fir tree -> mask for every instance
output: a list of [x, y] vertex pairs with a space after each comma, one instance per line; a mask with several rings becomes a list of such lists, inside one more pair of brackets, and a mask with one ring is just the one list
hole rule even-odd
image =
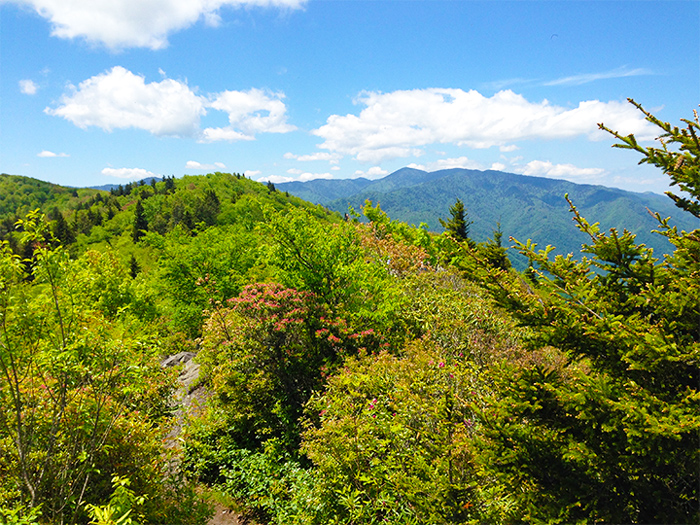
[[210, 189], [205, 192], [204, 198], [198, 210], [198, 219], [210, 226], [216, 224], [216, 219], [220, 211], [220, 200], [214, 191]]
[[148, 228], [148, 224], [147, 220], [145, 216], [144, 209], [140, 199], [138, 200], [135, 208], [134, 220], [132, 234], [132, 240], [137, 243], [144, 235]]
[[473, 222], [469, 220], [468, 215], [463, 203], [460, 199], [457, 199], [454, 205], [449, 208], [451, 219], [446, 222], [440, 218], [440, 223], [451, 236], [460, 241], [469, 241], [469, 227]]
[[[700, 230], [680, 232], [656, 213], [660, 231], [676, 249], [659, 262], [650, 248], [635, 243], [635, 236], [626, 230], [604, 232], [581, 216], [569, 200], [578, 228], [589, 237], [584, 259], [575, 262], [573, 256], [550, 258], [551, 247], [538, 252], [531, 243], [517, 243], [520, 251], [536, 265], [537, 288], [530, 288], [519, 275], [491, 270], [494, 296], [526, 328], [526, 343], [534, 355], [544, 356], [558, 348], [563, 358], [558, 364], [535, 359], [531, 365], [501, 366], [495, 374], [494, 395], [483, 421], [485, 437], [477, 456], [484, 467], [484, 480], [498, 481], [496, 492], [507, 493], [513, 514], [510, 522], [575, 523], [700, 523], [700, 515], [700, 323]], [[661, 132], [661, 147], [640, 147], [633, 135], [623, 136], [600, 125], [620, 141], [616, 146], [642, 153], [642, 161], [660, 167], [684, 193], [670, 196], [680, 208], [694, 215], [700, 214], [700, 143], [697, 137], [700, 127], [697, 115], [682, 130], [660, 121], [632, 101]]]
[[54, 207], [50, 215], [50, 218], [53, 222], [52, 230], [54, 237], [60, 241], [64, 245], [72, 244], [75, 240], [75, 236], [67, 221], [57, 207]]
[[133, 280], [138, 274], [141, 270], [141, 269], [134, 255], [132, 254], [130, 258], [129, 265], [130, 276], [131, 276]]

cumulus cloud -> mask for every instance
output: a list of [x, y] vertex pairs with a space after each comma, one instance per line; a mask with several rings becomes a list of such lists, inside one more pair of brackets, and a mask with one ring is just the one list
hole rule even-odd
[[116, 66], [109, 71], [90, 78], [80, 83], [77, 88], [71, 86], [71, 93], [62, 96], [58, 108], [45, 108], [47, 114], [62, 117], [83, 129], [93, 126], [101, 128], [106, 131], [130, 128], [142, 129], [159, 136], [191, 136], [197, 131], [200, 118], [205, 112], [205, 99], [197, 95], [183, 82], [170, 79], [165, 79], [159, 82], [146, 83], [144, 77], [135, 74], [120, 66]]
[[55, 153], [51, 151], [45, 150], [44, 150], [37, 154], [38, 157], [47, 158], [54, 158], [59, 157], [64, 158], [69, 157], [69, 155], [65, 153]]
[[354, 176], [360, 178], [358, 177], [363, 177], [371, 179], [377, 178], [381, 178], [389, 173], [388, 171], [378, 166], [374, 166], [365, 171], [359, 170], [355, 171]]
[[195, 161], [187, 161], [185, 168], [187, 169], [202, 170], [227, 169], [226, 168], [225, 164], [220, 162], [216, 162], [212, 164], [205, 164]]
[[247, 170], [244, 172], [244, 176], [251, 178], [255, 177], [261, 173], [261, 171], [255, 170]]
[[260, 182], [270, 182], [277, 184], [288, 182], [293, 182], [297, 181], [304, 182], [317, 179], [331, 179], [334, 177], [329, 173], [317, 173], [303, 172], [300, 170], [291, 169], [286, 172], [296, 176], [291, 177], [275, 175], [266, 176], [257, 180]]
[[580, 168], [570, 164], [554, 164], [549, 161], [533, 160], [524, 166], [516, 168], [514, 172], [526, 175], [537, 176], [551, 178], [560, 178], [570, 180], [596, 180], [606, 173], [605, 169], [597, 168]]
[[569, 108], [552, 105], [548, 101], [532, 102], [509, 90], [501, 91], [488, 98], [473, 90], [430, 88], [387, 93], [363, 92], [354, 102], [364, 107], [359, 114], [333, 115], [328, 118], [326, 124], [311, 132], [325, 141], [319, 146], [332, 153], [351, 155], [358, 160], [377, 164], [386, 159], [421, 155], [423, 147], [432, 144], [453, 144], [477, 149], [501, 146], [507, 151], [513, 148], [513, 142], [536, 139], [562, 139], [583, 136], [591, 140], [601, 140], [607, 136], [597, 129], [598, 121], [625, 134], [635, 133], [640, 140], [653, 139], [654, 129], [632, 105], [616, 101], [604, 102], [596, 100], [580, 102], [577, 107]]
[[317, 152], [312, 154], [302, 155], [297, 155], [289, 152], [284, 154], [284, 159], [292, 159], [297, 160], [302, 162], [313, 161], [328, 161], [332, 164], [337, 164], [342, 156], [334, 153], [321, 152]]
[[[258, 179], [257, 178], [258, 182], [271, 182], [274, 184], [278, 184], [295, 181], [296, 179], [290, 177], [275, 175], [271, 175], [269, 176], [262, 177]], [[258, 175], [261, 172], [257, 172]]]
[[286, 133], [297, 129], [286, 122], [286, 107], [282, 100], [285, 94], [279, 93], [270, 93], [254, 88], [247, 91], [225, 91], [214, 96], [212, 100], [208, 103], [208, 107], [228, 113], [230, 126], [219, 128], [208, 128], [203, 131], [204, 140], [208, 141], [217, 140], [233, 140], [250, 139], [257, 133]]
[[[81, 82], [78, 87], [71, 86], [69, 93], [63, 95], [57, 107], [44, 109], [47, 114], [64, 118], [81, 128], [98, 127], [106, 131], [131, 128], [144, 130], [157, 136], [196, 136], [202, 142], [254, 140], [256, 133], [284, 133], [296, 129], [286, 122], [286, 107], [282, 101], [284, 95], [280, 93], [270, 93], [257, 89], [246, 91], [226, 91], [205, 96], [198, 95], [186, 82], [165, 78], [158, 82], [147, 83], [143, 76], [135, 74], [119, 65], [110, 70]], [[209, 109], [228, 112], [230, 126], [200, 130], [200, 121]]]
[[38, 87], [32, 80], [27, 79], [19, 81], [19, 85], [21, 93], [29, 95], [33, 95], [37, 93]]
[[241, 141], [249, 141], [254, 140], [253, 136], [245, 134], [228, 127], [223, 128], [207, 128], [202, 131], [201, 138], [201, 142], [207, 142], [226, 141], [230, 142]]
[[154, 173], [141, 168], [104, 168], [101, 173], [104, 175], [114, 177], [126, 179], [144, 179], [150, 177], [158, 177], [158, 175]]
[[471, 169], [481, 169], [484, 167], [478, 162], [470, 159], [465, 156], [461, 156], [463, 157], [453, 158], [439, 159], [436, 161], [423, 164], [416, 164], [414, 163], [407, 166], [415, 169], [419, 169], [430, 172], [446, 169], [458, 168]]
[[220, 21], [219, 11], [224, 7], [250, 7], [254, 6], [293, 9], [302, 8], [306, 0], [122, 0], [118, 1], [108, 0], [8, 0], [16, 4], [28, 7], [51, 23], [53, 36], [70, 39], [81, 38], [91, 43], [102, 45], [114, 50], [132, 47], [143, 47], [153, 49], [160, 49], [168, 46], [168, 35], [188, 27], [201, 20], [211, 26], [217, 26]]

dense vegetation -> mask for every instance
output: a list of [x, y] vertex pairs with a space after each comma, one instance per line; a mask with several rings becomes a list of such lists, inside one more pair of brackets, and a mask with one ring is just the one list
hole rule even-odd
[[[362, 523], [688, 523], [700, 520], [699, 486], [700, 231], [680, 232], [658, 215], [659, 231], [676, 249], [661, 260], [626, 231], [603, 232], [571, 206], [574, 221], [589, 240], [579, 261], [514, 241], [531, 265], [523, 274], [511, 269], [498, 227], [486, 243], [470, 239], [470, 218], [460, 200], [444, 212], [445, 234], [437, 235], [392, 219], [369, 201], [362, 208], [363, 217], [342, 217], [239, 175], [215, 174], [124, 186], [110, 191], [62, 189], [4, 176], [15, 198], [0, 214], [10, 222], [0, 246], [0, 514], [7, 523], [205, 524], [211, 498], [226, 501], [259, 523], [295, 524]], [[663, 131], [662, 148], [641, 148], [632, 137], [617, 136], [620, 146], [641, 152], [642, 160], [660, 167], [683, 192], [671, 198], [685, 212], [700, 217], [698, 119], [688, 120], [680, 131], [646, 114]], [[177, 379], [159, 360], [185, 349], [196, 353], [206, 400], [184, 423], [179, 447], [167, 448], [163, 439], [174, 424], [170, 397]], [[18, 188], [44, 187], [38, 197]]]

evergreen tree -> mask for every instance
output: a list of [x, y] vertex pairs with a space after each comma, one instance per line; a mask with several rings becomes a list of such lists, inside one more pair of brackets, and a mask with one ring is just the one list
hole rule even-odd
[[148, 228], [148, 223], [146, 218], [141, 200], [138, 200], [136, 205], [134, 219], [132, 234], [132, 240], [137, 243], [144, 235]]
[[268, 193], [271, 193], [276, 192], [275, 184], [270, 181], [267, 182]]
[[507, 249], [502, 246], [502, 241], [503, 233], [499, 222], [493, 233], [493, 238], [488, 240], [481, 250], [486, 261], [490, 266], [504, 270], [510, 269], [511, 265], [506, 253]]
[[134, 255], [132, 254], [130, 258], [129, 265], [130, 276], [131, 276], [133, 280], [138, 274], [141, 270], [141, 269]]
[[[485, 438], [476, 457], [483, 463], [486, 490], [507, 495], [512, 514], [508, 521], [563, 523], [700, 523], [700, 321], [700, 230], [680, 232], [657, 214], [660, 233], [667, 237], [676, 250], [660, 262], [648, 247], [636, 244], [633, 233], [611, 229], [607, 234], [581, 216], [569, 200], [578, 228], [591, 239], [583, 249], [589, 256], [578, 263], [570, 256], [549, 258], [550, 248], [537, 252], [531, 243], [518, 243], [521, 252], [537, 265], [537, 289], [525, 285], [520, 275], [491, 271], [494, 296], [528, 329], [526, 342], [536, 356], [552, 355], [552, 348], [562, 351], [561, 361], [548, 362], [541, 357], [529, 366], [501, 366], [495, 374], [495, 392], [483, 420]], [[697, 216], [700, 211], [700, 144], [697, 137], [700, 121], [683, 119], [687, 127], [681, 130], [658, 120], [632, 101], [661, 131], [661, 148], [640, 146], [633, 135], [623, 136], [600, 125], [620, 140], [616, 146], [641, 152], [643, 162], [658, 166], [684, 191], [683, 197], [669, 194], [679, 207]]]
[[469, 227], [473, 222], [469, 220], [467, 212], [463, 203], [460, 199], [457, 199], [454, 205], [449, 208], [451, 219], [446, 222], [440, 218], [440, 223], [451, 236], [460, 241], [469, 241]]
[[198, 210], [198, 219], [210, 226], [216, 224], [216, 219], [220, 211], [220, 201], [214, 190], [209, 189], [205, 193], [204, 198]]
[[55, 238], [59, 240], [64, 245], [72, 244], [75, 240], [75, 236], [67, 221], [57, 207], [54, 207], [50, 214], [50, 218], [53, 222], [52, 228], [52, 232]]

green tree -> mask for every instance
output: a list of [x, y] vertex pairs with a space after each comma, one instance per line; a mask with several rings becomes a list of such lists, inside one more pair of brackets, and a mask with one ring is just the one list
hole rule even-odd
[[[532, 349], [559, 348], [569, 363], [562, 367], [504, 365], [495, 371], [495, 395], [482, 415], [484, 438], [480, 446], [485, 488], [508, 495], [512, 520], [554, 523], [602, 522], [625, 523], [697, 523], [700, 519], [699, 497], [700, 473], [700, 366], [700, 230], [680, 232], [657, 214], [660, 234], [666, 236], [675, 249], [660, 262], [649, 248], [635, 243], [634, 235], [625, 230], [604, 232], [584, 219], [570, 201], [575, 223], [591, 240], [582, 248], [589, 256], [578, 262], [570, 256], [550, 258], [551, 248], [538, 251], [532, 243], [517, 243], [521, 252], [534, 262], [538, 286], [533, 290], [518, 275], [492, 271], [492, 290], [502, 305], [530, 330], [527, 342]], [[636, 150], [644, 155], [642, 161], [660, 167], [684, 193], [671, 196], [680, 208], [697, 215], [700, 197], [698, 119], [684, 120], [686, 127], [680, 130], [656, 119], [631, 100], [661, 132], [661, 147], [641, 147], [633, 135], [623, 136], [600, 125], [620, 140], [616, 147]]]
[[143, 206], [141, 200], [139, 199], [136, 204], [134, 215], [134, 219], [132, 231], [132, 240], [137, 243], [145, 234], [148, 229], [148, 223], [145, 214]]
[[33, 211], [21, 223], [25, 244], [32, 246], [32, 257], [27, 267], [9, 251], [7, 243], [0, 243], [0, 474], [0, 507], [23, 505], [30, 508], [41, 508], [42, 515], [51, 523], [75, 523], [81, 521], [82, 503], [100, 501], [109, 489], [109, 472], [129, 474], [140, 489], [151, 490], [161, 475], [158, 466], [162, 452], [155, 421], [168, 411], [161, 397], [168, 390], [166, 377], [158, 362], [158, 350], [141, 330], [138, 322], [130, 316], [124, 276], [111, 265], [113, 259], [90, 251], [83, 259], [72, 260], [52, 236], [43, 217]]
[[54, 237], [60, 241], [65, 245], [75, 243], [75, 236], [73, 232], [65, 218], [58, 208], [54, 207], [51, 213], [50, 217], [54, 222], [52, 229]]
[[204, 197], [199, 207], [197, 215], [199, 220], [204, 222], [209, 226], [216, 224], [216, 220], [221, 208], [220, 201], [215, 191], [210, 189], [205, 192]]
[[480, 251], [486, 262], [490, 266], [504, 270], [506, 270], [512, 266], [507, 256], [507, 248], [502, 247], [502, 241], [503, 233], [501, 229], [500, 223], [498, 223], [496, 228], [493, 233], [493, 238], [488, 240], [486, 243], [480, 246]]
[[457, 199], [454, 205], [450, 207], [449, 211], [451, 216], [450, 220], [446, 221], [440, 219], [440, 223], [446, 231], [456, 239], [462, 241], [469, 241], [469, 228], [472, 223], [469, 218], [463, 202], [459, 199]]

